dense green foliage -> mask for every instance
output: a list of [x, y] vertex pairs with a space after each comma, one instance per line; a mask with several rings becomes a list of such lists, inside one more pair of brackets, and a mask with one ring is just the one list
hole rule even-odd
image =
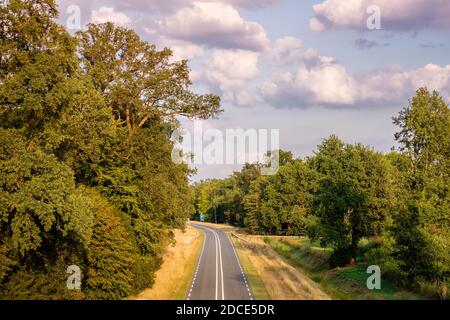
[[[0, 156], [0, 298], [29, 299], [120, 299], [150, 286], [161, 261], [162, 244], [173, 228], [182, 228], [193, 211], [188, 177], [191, 173], [187, 166], [174, 164], [171, 160], [172, 143], [169, 139], [171, 132], [178, 127], [177, 117], [208, 118], [220, 113], [220, 100], [214, 95], [197, 95], [190, 91], [189, 71], [186, 61], [171, 62], [172, 53], [168, 48], [158, 52], [154, 46], [142, 41], [134, 31], [109, 24], [89, 25], [87, 30], [72, 36], [54, 21], [58, 14], [55, 0], [10, 0], [0, 7]], [[66, 268], [75, 264], [82, 269], [82, 290], [68, 290]]]
[[421, 279], [437, 281], [444, 286], [448, 281], [450, 274], [450, 128], [450, 109], [437, 92], [430, 93], [424, 89], [420, 89], [407, 107], [393, 120], [402, 130], [396, 134], [396, 139], [401, 143], [405, 158], [397, 163], [401, 183], [400, 190], [404, 203], [394, 217], [395, 222], [394, 233], [397, 247], [395, 253], [399, 258], [399, 266], [404, 276], [410, 279]]
[[261, 164], [247, 164], [242, 170], [223, 180], [208, 180], [195, 185], [197, 211], [205, 212], [209, 221], [214, 221], [212, 213], [219, 212], [219, 222], [227, 222], [244, 227], [250, 232], [257, 234], [276, 235], [300, 235], [319, 240], [322, 245], [333, 249], [329, 260], [330, 266], [354, 265], [361, 256], [361, 243], [368, 242], [363, 257], [366, 263], [379, 265], [384, 274], [400, 284], [417, 288], [430, 284], [441, 297], [448, 297], [448, 290], [450, 270], [450, 178], [450, 113], [448, 105], [437, 92], [431, 93], [422, 87], [393, 122], [401, 128], [395, 137], [399, 143], [400, 149], [385, 155], [361, 144], [346, 144], [335, 136], [324, 139], [313, 155], [305, 159], [292, 159], [292, 154], [280, 150], [280, 167], [276, 175], [266, 176], [260, 175]]

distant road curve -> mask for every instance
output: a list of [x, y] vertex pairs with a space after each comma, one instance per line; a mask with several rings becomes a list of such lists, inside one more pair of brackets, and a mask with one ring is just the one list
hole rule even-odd
[[241, 265], [235, 249], [229, 237], [222, 231], [218, 229], [200, 224], [194, 223], [190, 224], [206, 234], [196, 270], [187, 293], [187, 300], [253, 300], [253, 295], [246, 277]]

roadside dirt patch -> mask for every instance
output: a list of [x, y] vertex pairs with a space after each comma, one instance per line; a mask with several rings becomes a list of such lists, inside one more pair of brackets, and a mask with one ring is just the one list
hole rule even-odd
[[319, 285], [313, 281], [305, 274], [298, 269], [292, 266], [286, 262], [263, 241], [260, 237], [246, 236], [239, 234], [238, 244], [243, 252], [252, 263], [270, 296], [273, 300], [328, 300], [331, 298], [324, 292], [323, 292]]
[[161, 267], [156, 273], [155, 282], [152, 288], [147, 289], [138, 294], [134, 299], [141, 300], [165, 300], [184, 299], [185, 294], [196, 266], [203, 239], [203, 235], [199, 230], [187, 225], [185, 232], [178, 230], [175, 231], [175, 244], [167, 247], [163, 256], [163, 263]]

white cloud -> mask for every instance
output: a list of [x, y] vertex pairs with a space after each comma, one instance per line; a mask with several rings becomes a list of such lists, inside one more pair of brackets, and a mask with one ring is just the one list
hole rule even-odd
[[235, 50], [215, 50], [212, 57], [208, 62], [206, 66], [209, 70], [220, 73], [230, 79], [248, 80], [256, 77], [259, 72], [257, 65], [259, 54], [251, 51]]
[[282, 0], [216, 0], [214, 1], [221, 2], [228, 2], [231, 4], [248, 9], [256, 8], [260, 8], [266, 6], [275, 4], [281, 1]]
[[318, 18], [314, 17], [310, 19], [309, 24], [310, 30], [316, 32], [321, 32], [326, 30], [326, 27]]
[[385, 103], [393, 101], [404, 102], [412, 95], [417, 88], [426, 86], [431, 90], [437, 90], [445, 99], [450, 100], [450, 65], [442, 66], [434, 64], [428, 64], [423, 67], [411, 70], [403, 70], [398, 67], [378, 70], [374, 72], [357, 76], [356, 79], [360, 83], [358, 100], [362, 101], [377, 102]]
[[188, 42], [177, 40], [172, 39], [164, 37], [160, 37], [158, 45], [161, 47], [166, 47], [170, 48], [173, 52], [173, 60], [177, 61], [186, 59], [191, 60], [198, 57], [202, 57], [205, 53], [205, 51], [202, 47]]
[[319, 56], [315, 49], [308, 49], [303, 55], [303, 64], [295, 73], [287, 72], [280, 72], [273, 75], [271, 80], [265, 82], [260, 88], [261, 94], [269, 104], [281, 107], [307, 107], [312, 105], [351, 106], [373, 106], [390, 104], [403, 103], [412, 96], [417, 88], [425, 86], [432, 90], [438, 90], [445, 99], [450, 99], [450, 65], [444, 66], [428, 64], [423, 67], [411, 70], [403, 70], [398, 67], [386, 68], [355, 75], [349, 73], [344, 66], [336, 62], [335, 58]]
[[327, 0], [313, 6], [315, 16], [310, 19], [310, 30], [320, 32], [329, 29], [349, 28], [354, 29], [367, 29], [367, 20], [371, 14], [366, 12], [370, 5], [377, 5], [381, 10], [381, 18], [382, 28], [386, 30], [417, 30], [429, 28], [444, 29], [450, 28], [450, 1], [446, 0], [352, 0], [342, 1], [340, 0]]
[[111, 2], [119, 8], [132, 11], [140, 12], [144, 10], [153, 12], [154, 13], [171, 13], [177, 10], [181, 7], [189, 6], [194, 2], [219, 3], [224, 3], [247, 9], [256, 9], [275, 4], [282, 0], [153, 0], [149, 1], [137, 0], [130, 0], [126, 1], [120, 0], [112, 0]]
[[239, 49], [257, 51], [263, 51], [267, 46], [269, 41], [265, 32], [262, 26], [255, 22], [248, 22], [243, 19], [235, 8], [228, 4], [217, 2], [194, 2], [191, 6], [182, 8], [174, 14], [164, 19], [161, 23], [160, 28], [160, 32], [166, 36], [173, 38], [207, 46], [228, 49]]
[[268, 50], [268, 58], [277, 60], [284, 64], [288, 64], [300, 61], [302, 57], [303, 43], [299, 38], [288, 36], [287, 36], [277, 39], [273, 47]]
[[106, 7], [104, 6], [100, 8], [100, 9], [92, 11], [91, 22], [96, 23], [101, 23], [112, 22], [119, 25], [125, 25], [130, 23], [131, 19], [125, 14], [121, 12], [116, 11], [113, 7]]
[[252, 106], [255, 102], [255, 96], [252, 92], [250, 84], [259, 74], [258, 63], [259, 53], [249, 51], [237, 50], [215, 50], [211, 58], [206, 63], [200, 77], [208, 84], [219, 91], [222, 97], [225, 101], [234, 103], [241, 106]]

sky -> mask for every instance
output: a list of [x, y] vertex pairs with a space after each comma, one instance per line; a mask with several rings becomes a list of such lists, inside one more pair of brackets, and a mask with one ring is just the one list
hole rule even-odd
[[[393, 118], [408, 102], [417, 88], [424, 86], [439, 91], [446, 101], [450, 102], [450, 0], [184, 0], [109, 0], [58, 0], [61, 14], [60, 22], [73, 29], [68, 22], [77, 8], [81, 14], [81, 29], [87, 22], [102, 23], [108, 21], [133, 29], [145, 40], [155, 44], [158, 48], [171, 47], [174, 52], [174, 59], [188, 59], [193, 83], [192, 90], [201, 93], [213, 93], [221, 96], [224, 112], [219, 119], [203, 121], [203, 127], [217, 129], [223, 132], [227, 129], [279, 129], [280, 148], [301, 157], [311, 155], [321, 141], [333, 133], [349, 143], [361, 142], [385, 153], [395, 146]], [[222, 178], [239, 169], [240, 165], [204, 165], [196, 165], [198, 172], [193, 179]], [[182, 126], [190, 133], [193, 129], [193, 122], [181, 120]]]

